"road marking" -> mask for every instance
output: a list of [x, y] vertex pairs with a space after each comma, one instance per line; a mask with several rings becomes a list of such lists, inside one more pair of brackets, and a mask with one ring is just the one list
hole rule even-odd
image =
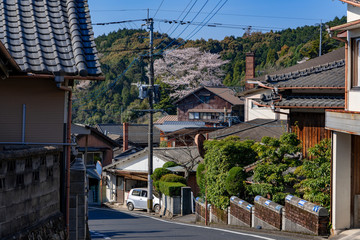
[[96, 237], [100, 237], [101, 238], [102, 237], [104, 239], [112, 239], [109, 237], [105, 237], [107, 236], [103, 234], [95, 231], [89, 230], [90, 231], [90, 235]]
[[[239, 235], [248, 236], [261, 239], [270, 240], [276, 240], [276, 239], [265, 237], [253, 234], [244, 233], [235, 231], [228, 230], [226, 229], [214, 228], [206, 226], [195, 225], [191, 224], [182, 223], [170, 221], [165, 220], [150, 216], [147, 216], [142, 214], [132, 213], [126, 212], [126, 214], [144, 217], [150, 218], [159, 221], [169, 223], [186, 226], [193, 227], [201, 228], [219, 231], [235, 234]], [[89, 209], [102, 210], [114, 212], [121, 212], [121, 211], [113, 209], [106, 209], [93, 207], [89, 207]]]

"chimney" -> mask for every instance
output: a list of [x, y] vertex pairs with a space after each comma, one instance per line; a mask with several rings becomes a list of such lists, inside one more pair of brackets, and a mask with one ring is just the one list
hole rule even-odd
[[129, 124], [125, 122], [123, 124], [123, 151], [124, 153], [127, 149], [128, 151], [128, 128]]
[[253, 84], [249, 84], [248, 85], [247, 80], [255, 78], [255, 56], [253, 52], [250, 52], [246, 53], [246, 69], [245, 78], [246, 84], [245, 82], [245, 87], [247, 90], [250, 89], [254, 88], [256, 86]]

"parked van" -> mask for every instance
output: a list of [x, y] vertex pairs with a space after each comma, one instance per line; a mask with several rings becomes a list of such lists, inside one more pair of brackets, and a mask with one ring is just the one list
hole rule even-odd
[[[126, 201], [128, 210], [132, 211], [134, 208], [141, 209], [147, 209], [147, 196], [148, 192], [146, 188], [133, 188], [135, 189], [131, 189], [129, 193], [128, 198]], [[153, 195], [153, 210], [157, 213], [160, 211], [159, 198]]]

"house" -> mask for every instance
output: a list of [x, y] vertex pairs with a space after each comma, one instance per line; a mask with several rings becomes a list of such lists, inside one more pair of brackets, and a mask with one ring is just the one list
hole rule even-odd
[[[143, 147], [143, 148], [148, 146], [148, 124], [142, 124], [124, 123], [122, 124], [97, 124], [96, 127], [99, 131], [113, 140], [121, 144], [124, 144], [124, 137], [128, 136], [127, 141], [131, 146], [138, 147]], [[154, 127], [153, 134], [153, 142], [155, 146], [159, 146], [160, 140], [160, 131]]]
[[[126, 156], [111, 164], [105, 167], [104, 168], [104, 173], [106, 177], [106, 200], [110, 202], [116, 202], [123, 205], [130, 190], [135, 187], [147, 187], [148, 179], [148, 152], [147, 148], [130, 155]], [[200, 156], [196, 147], [180, 147], [176, 148], [153, 148], [153, 170], [160, 168], [168, 161], [174, 161], [188, 167], [191, 171], [188, 180], [188, 184], [191, 188], [195, 195], [199, 192], [196, 182], [196, 175], [195, 173], [197, 165], [202, 159]]]
[[186, 95], [175, 102], [177, 106], [177, 111], [178, 121], [189, 121], [196, 122], [203, 121], [209, 126], [220, 125], [220, 123], [225, 123], [229, 121], [244, 121], [243, 110], [243, 101], [239, 99], [231, 89], [224, 87], [210, 87], [202, 86]]
[[[32, 229], [36, 232], [35, 226], [40, 227], [53, 219], [54, 215], [64, 213], [68, 236], [73, 239], [77, 218], [70, 218], [70, 201], [75, 208], [70, 196], [71, 120], [72, 94], [71, 88], [76, 80], [102, 80], [100, 67], [96, 54], [96, 50], [92, 30], [87, 0], [34, 1], [26, 1], [14, 0], [0, 2], [0, 65], [0, 145], [16, 157], [2, 158], [0, 163], [4, 168], [0, 176], [2, 188], [1, 198], [9, 200], [1, 202], [2, 215], [7, 217], [0, 220], [0, 239], [11, 237], [21, 233], [25, 227], [31, 233]], [[84, 222], [79, 221], [79, 227], [85, 229]], [[85, 230], [79, 233], [79, 238], [83, 237]], [[36, 237], [45, 239], [49, 237], [40, 235]], [[26, 157], [26, 168], [22, 167], [24, 162]], [[20, 197], [14, 202], [15, 195]]]
[[95, 128], [89, 126], [77, 124], [72, 124], [72, 134], [76, 136], [77, 149], [78, 151], [77, 158], [81, 158], [84, 162], [86, 167], [87, 177], [87, 183], [89, 191], [88, 196], [88, 204], [101, 204], [102, 201], [101, 196], [102, 183], [101, 182], [101, 172], [97, 172], [96, 166], [99, 162], [100, 166], [104, 167], [112, 163], [114, 156], [114, 150], [120, 147], [119, 144], [100, 132]]
[[263, 93], [257, 98], [251, 98], [253, 110], [256, 105], [259, 112], [264, 108], [272, 111], [276, 114], [280, 114], [287, 117], [290, 131], [295, 132], [302, 143], [303, 155], [308, 156], [308, 150], [323, 139], [332, 137], [330, 131], [325, 129], [325, 110], [330, 109], [344, 109], [344, 83], [343, 79], [345, 75], [345, 62], [344, 47], [329, 53], [294, 66], [260, 77], [248, 81], [269, 92]]
[[341, 0], [347, 4], [347, 23], [342, 25], [333, 27], [330, 29], [335, 39], [345, 42], [345, 75], [344, 79], [345, 89], [345, 110], [330, 110], [326, 111], [325, 125], [327, 130], [332, 131], [332, 159], [331, 204], [331, 212], [332, 232], [336, 233], [341, 230], [360, 227], [360, 216], [359, 212], [360, 202], [360, 129], [360, 111], [359, 72], [360, 14], [360, 5], [359, 1], [351, 0]]

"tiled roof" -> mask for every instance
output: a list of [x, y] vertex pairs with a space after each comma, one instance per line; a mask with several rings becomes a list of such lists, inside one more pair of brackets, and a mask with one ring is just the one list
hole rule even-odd
[[170, 121], [168, 122], [174, 121], [178, 121], [178, 116], [176, 115], [168, 115], [166, 116], [165, 116], [159, 119], [154, 123], [157, 124], [162, 124], [166, 121]]
[[157, 125], [156, 124], [154, 129], [156, 128], [162, 132], [164, 133], [168, 133], [180, 130], [180, 129], [191, 128], [195, 129], [197, 128], [201, 128], [203, 127], [196, 124], [197, 123], [193, 123], [191, 124], [179, 124], [175, 125], [171, 124]]
[[342, 88], [344, 87], [345, 67], [345, 60], [340, 60], [321, 65], [304, 69], [298, 71], [290, 72], [282, 74], [270, 75], [265, 76], [265, 80], [264, 84], [273, 86], [273, 87], [277, 86], [279, 88], [307, 87], [311, 87], [315, 88], [319, 87]]
[[[146, 144], [148, 141], [148, 125], [144, 124], [129, 124], [128, 129], [128, 138], [129, 142], [136, 144]], [[98, 124], [96, 127], [98, 130], [109, 137], [114, 138], [112, 139], [118, 141], [120, 137], [121, 139], [123, 135], [123, 125], [121, 124]], [[158, 129], [154, 128], [153, 139], [154, 143], [159, 143], [160, 141], [160, 132]]]
[[101, 74], [100, 66], [97, 58], [88, 5], [86, 0], [49, 0], [45, 1], [31, 0], [5, 0], [0, 2], [0, 39], [23, 72], [48, 73], [87, 76], [97, 76]]
[[198, 88], [181, 98], [175, 102], [175, 104], [181, 101], [191, 95], [201, 90], [202, 89], [206, 89], [211, 92], [227, 101], [233, 105], [237, 105], [244, 104], [244, 102], [234, 95], [236, 94], [232, 89], [225, 87], [209, 87], [203, 86]]
[[[343, 47], [323, 55], [319, 57], [314, 58], [302, 63], [286, 68], [271, 73], [268, 75], [279, 75], [298, 71], [326, 64], [333, 62], [337, 62], [337, 61], [345, 59], [345, 47]], [[265, 79], [265, 75], [263, 75], [250, 80], [260, 81], [264, 81]]]
[[262, 137], [266, 136], [279, 138], [286, 130], [287, 132], [286, 121], [278, 120], [260, 119], [256, 119], [251, 121], [240, 123], [227, 128], [225, 128], [215, 131], [209, 133], [209, 139], [222, 139], [229, 136], [236, 136], [240, 137], [240, 139], [244, 140], [248, 139], [250, 140], [261, 141]]
[[[327, 95], [323, 96], [295, 96], [291, 95], [293, 96], [283, 96], [282, 100], [278, 102], [273, 103], [275, 107], [290, 108], [296, 107], [297, 108], [310, 108], [308, 107], [317, 108], [344, 108], [344, 96], [331, 96]], [[255, 101], [257, 102], [261, 105], [265, 105], [270, 106], [272, 103], [272, 101], [264, 101], [260, 99], [259, 99]]]

